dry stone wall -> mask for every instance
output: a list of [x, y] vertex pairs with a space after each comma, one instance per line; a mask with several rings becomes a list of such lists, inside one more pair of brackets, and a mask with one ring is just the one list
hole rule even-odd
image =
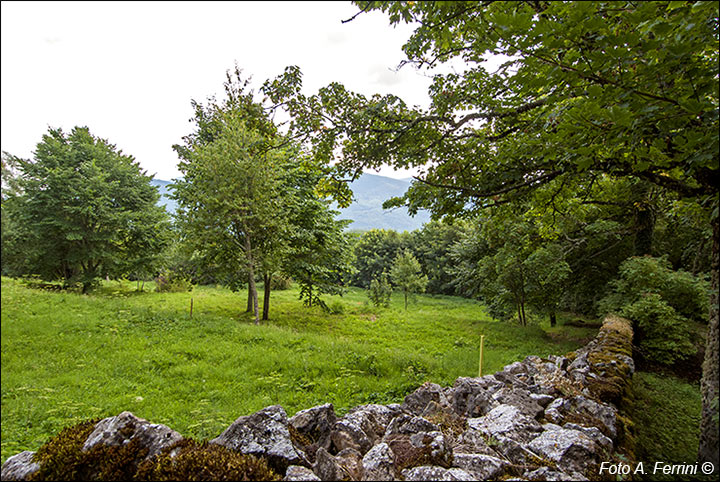
[[[634, 367], [631, 355], [632, 331], [627, 320], [611, 316], [605, 320], [597, 337], [586, 346], [565, 356], [552, 356], [546, 359], [533, 356], [507, 366], [500, 372], [478, 378], [458, 378], [451, 388], [427, 382], [405, 398], [403, 403], [386, 405], [372, 404], [355, 407], [342, 417], [337, 417], [331, 403], [303, 410], [289, 418], [281, 406], [270, 406], [251, 415], [240, 417], [222, 433], [210, 442], [238, 452], [263, 458], [285, 480], [495, 480], [501, 478], [514, 478], [518, 480], [578, 480], [597, 479], [599, 462], [610, 459], [623, 442], [627, 427], [617, 408], [627, 393]], [[83, 450], [98, 444], [123, 445], [134, 440], [148, 451], [141, 451], [145, 460], [165, 450], [175, 457], [174, 448], [182, 436], [170, 428], [140, 419], [127, 411], [116, 416], [100, 421], [87, 439]], [[2, 468], [2, 480], [25, 480], [40, 468], [33, 458], [33, 452], [23, 452], [8, 459]]]

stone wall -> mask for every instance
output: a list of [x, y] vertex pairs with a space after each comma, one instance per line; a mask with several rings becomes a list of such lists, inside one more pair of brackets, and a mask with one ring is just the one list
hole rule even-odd
[[[634, 366], [631, 354], [632, 331], [628, 320], [608, 316], [594, 341], [567, 356], [551, 356], [547, 360], [533, 355], [505, 367], [502, 371], [479, 378], [458, 378], [451, 388], [426, 382], [399, 404], [357, 406], [340, 418], [335, 413], [331, 403], [303, 410], [288, 418], [282, 406], [272, 406], [238, 419], [210, 443], [264, 459], [285, 480], [481, 480], [507, 478], [526, 480], [571, 480], [598, 479], [598, 466], [603, 461], [609, 461], [626, 442], [627, 423], [617, 409], [629, 389]], [[176, 443], [184, 438], [172, 429], [140, 419], [127, 411], [97, 423], [81, 448], [86, 451], [97, 445], [121, 446], [130, 442], [147, 449], [139, 452], [146, 461], [163, 451], [173, 458], [183, 449]], [[2, 468], [2, 480], [24, 480], [41, 468], [33, 459], [33, 452], [23, 452], [8, 459]]]

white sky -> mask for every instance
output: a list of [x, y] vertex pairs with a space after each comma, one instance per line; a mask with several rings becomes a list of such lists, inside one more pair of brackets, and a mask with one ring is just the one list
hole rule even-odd
[[[1, 1], [1, 150], [28, 159], [48, 127], [60, 127], [68, 133], [75, 125], [88, 126], [94, 135], [107, 139], [125, 153], [133, 155], [147, 172], [167, 181], [180, 175], [172, 146], [192, 130], [190, 100], [205, 101], [211, 94], [221, 96], [226, 70], [233, 68], [236, 60], [257, 91], [264, 80], [280, 75], [287, 65], [298, 65], [303, 73], [304, 92], [309, 94], [335, 80], [364, 95], [394, 93], [411, 105], [425, 104], [430, 80], [407, 65], [397, 73], [392, 71], [404, 57], [401, 47], [413, 31], [407, 24], [391, 28], [386, 16], [378, 12], [362, 15], [348, 24], [341, 24], [359, 10], [348, 2], [18, 2]], [[388, 168], [379, 173], [394, 177], [407, 177], [409, 172], [394, 172]]]

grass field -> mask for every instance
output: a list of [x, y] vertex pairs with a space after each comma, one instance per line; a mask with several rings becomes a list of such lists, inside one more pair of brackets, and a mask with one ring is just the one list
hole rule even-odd
[[[344, 312], [330, 315], [317, 308], [307, 309], [297, 299], [297, 289], [273, 292], [269, 322], [256, 327], [245, 311], [246, 295], [215, 287], [198, 287], [190, 293], [156, 294], [148, 284], [144, 293], [135, 292], [135, 283], [108, 282], [91, 295], [29, 288], [19, 281], [2, 277], [2, 461], [22, 450], [34, 450], [64, 427], [84, 419], [111, 416], [126, 410], [153, 422], [166, 424], [184, 435], [199, 438], [214, 438], [236, 418], [273, 404], [282, 404], [288, 413], [331, 401], [339, 414], [360, 403], [395, 403], [426, 380], [449, 386], [459, 376], [477, 376], [479, 337], [485, 335], [484, 373], [491, 373], [528, 355], [563, 354], [582, 345], [596, 334], [593, 329], [559, 326], [552, 329], [543, 323], [526, 327], [491, 320], [481, 303], [454, 297], [422, 296], [404, 312], [401, 295], [394, 296], [391, 308], [379, 309], [368, 306], [364, 292], [355, 288], [343, 297], [328, 297], [328, 302]], [[188, 316], [191, 297], [194, 305], [193, 317]]]

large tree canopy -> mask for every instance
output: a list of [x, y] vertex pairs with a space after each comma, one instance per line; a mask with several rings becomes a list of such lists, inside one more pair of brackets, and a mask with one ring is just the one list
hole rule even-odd
[[156, 205], [160, 194], [150, 183], [151, 177], [142, 172], [133, 157], [123, 154], [105, 140], [94, 137], [86, 127], [76, 127], [67, 135], [59, 129], [50, 129], [37, 146], [33, 159], [27, 160], [5, 154], [9, 162], [18, 169], [16, 190], [3, 201], [3, 220], [8, 215], [12, 230], [3, 233], [3, 258], [14, 264], [8, 268], [16, 274], [35, 274], [47, 280], [61, 279], [67, 284], [81, 283], [85, 292], [98, 278], [106, 276], [116, 277], [133, 273], [156, 257], [167, 242], [168, 217], [163, 208]]
[[[688, 200], [711, 212], [714, 233], [712, 271], [714, 293], [711, 308], [703, 381], [703, 415], [700, 458], [718, 463], [718, 296], [718, 2], [545, 2], [356, 2], [362, 11], [379, 10], [388, 13], [391, 23], [413, 22], [418, 26], [404, 47], [408, 62], [424, 70], [456, 60], [457, 73], [433, 74], [429, 108], [408, 107], [397, 95], [367, 97], [347, 91], [341, 84], [331, 84], [310, 97], [301, 93], [301, 72], [292, 66], [264, 88], [270, 99], [293, 115], [291, 131], [313, 143], [317, 157], [328, 159], [340, 153], [331, 184], [346, 198], [344, 180], [357, 178], [365, 168], [389, 164], [398, 167], [416, 167], [421, 170], [409, 192], [393, 204], [431, 208], [436, 215], [454, 215], [517, 201], [531, 201], [538, 216], [564, 212], [566, 199], [594, 202], [598, 183], [627, 179], [657, 186], [670, 196]], [[493, 72], [484, 67], [492, 54], [507, 60]], [[649, 249], [640, 236], [636, 243], [637, 252]]]

